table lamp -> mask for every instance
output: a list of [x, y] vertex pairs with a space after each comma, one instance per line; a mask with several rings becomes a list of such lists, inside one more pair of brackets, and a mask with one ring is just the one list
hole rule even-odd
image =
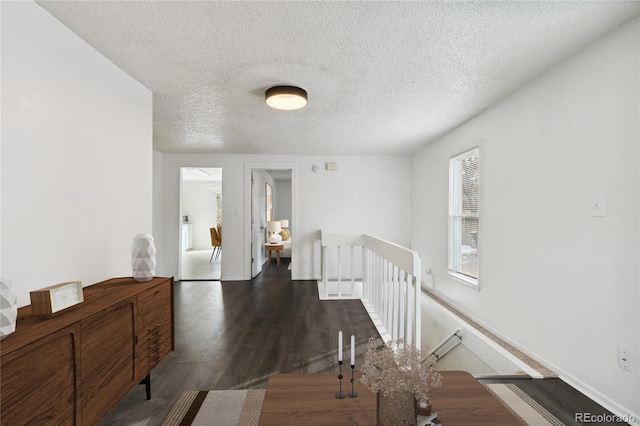
[[270, 243], [278, 243], [282, 241], [282, 237], [280, 234], [281, 230], [282, 230], [280, 221], [268, 221], [267, 224], [267, 230], [269, 234], [269, 239]]

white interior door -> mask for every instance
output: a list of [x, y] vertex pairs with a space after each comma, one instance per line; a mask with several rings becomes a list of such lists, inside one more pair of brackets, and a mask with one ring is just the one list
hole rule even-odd
[[263, 207], [264, 203], [264, 198], [262, 195], [262, 183], [258, 176], [252, 172], [251, 179], [251, 238], [251, 274], [252, 278], [260, 273], [262, 265], [263, 255], [262, 255], [264, 239], [264, 223], [263, 219], [264, 211]]

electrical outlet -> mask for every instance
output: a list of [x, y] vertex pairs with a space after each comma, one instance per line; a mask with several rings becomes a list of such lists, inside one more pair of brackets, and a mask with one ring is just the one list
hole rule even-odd
[[619, 347], [618, 350], [618, 363], [619, 367], [626, 370], [631, 372], [632, 370], [632, 353], [627, 350]]
[[308, 260], [309, 259], [305, 258], [303, 260], [303, 266], [308, 266]]

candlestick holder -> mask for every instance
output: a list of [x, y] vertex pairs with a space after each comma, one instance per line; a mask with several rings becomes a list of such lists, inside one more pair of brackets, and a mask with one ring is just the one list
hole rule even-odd
[[341, 399], [345, 398], [346, 397], [344, 393], [342, 393], [342, 388], [341, 388], [343, 376], [342, 373], [342, 367], [343, 361], [339, 361], [340, 371], [338, 377], [340, 386], [339, 391], [339, 392], [335, 394], [335, 397]]
[[358, 393], [354, 391], [354, 381], [355, 383], [354, 372], [355, 366], [353, 363], [351, 366], [351, 376], [352, 376], [350, 380], [351, 386], [351, 390], [347, 395], [350, 397], [357, 397], [358, 395]]

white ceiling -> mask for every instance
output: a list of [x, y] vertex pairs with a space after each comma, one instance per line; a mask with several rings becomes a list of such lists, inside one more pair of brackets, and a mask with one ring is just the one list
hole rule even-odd
[[222, 168], [184, 167], [182, 170], [182, 181], [222, 181]]
[[[282, 154], [409, 154], [470, 118], [578, 50], [640, 14], [640, 2], [560, 1], [443, 2], [415, 1], [407, 2], [293, 1], [37, 1], [42, 6], [118, 66], [154, 92], [154, 148], [164, 152], [259, 153]], [[298, 85], [309, 92], [309, 106], [297, 111], [275, 111], [264, 105], [264, 91], [273, 85]]]
[[292, 172], [289, 168], [289, 170], [283, 170], [266, 170], [267, 173], [271, 175], [274, 180], [278, 182], [291, 182], [292, 180]]

